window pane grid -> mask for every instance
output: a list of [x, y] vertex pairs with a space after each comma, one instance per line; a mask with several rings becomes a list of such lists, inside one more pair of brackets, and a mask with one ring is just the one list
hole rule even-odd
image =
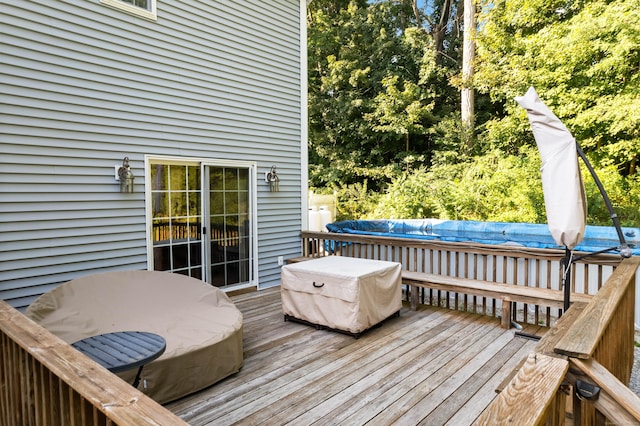
[[201, 198], [200, 183], [200, 168], [195, 166], [153, 164], [151, 168], [152, 195], [152, 212], [154, 259], [154, 269], [181, 273], [187, 275], [201, 277], [202, 254], [201, 252], [202, 230], [200, 203]]
[[225, 286], [237, 284], [248, 281], [250, 264], [249, 259], [249, 201], [249, 186], [249, 169], [236, 168], [212, 167], [210, 172], [209, 193], [211, 232], [211, 282], [217, 286]]

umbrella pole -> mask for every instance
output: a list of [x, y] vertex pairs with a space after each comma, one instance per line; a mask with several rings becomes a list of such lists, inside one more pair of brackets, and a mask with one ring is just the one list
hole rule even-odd
[[601, 182], [580, 146], [576, 142], [576, 148], [578, 154], [585, 164], [596, 184], [608, 210], [611, 219], [617, 232], [620, 243], [620, 253], [622, 257], [631, 257], [631, 252], [625, 240], [620, 224], [619, 219]]
[[564, 289], [564, 307], [563, 314], [568, 310], [570, 305], [571, 281], [571, 273], [572, 253], [570, 249], [565, 246], [565, 255], [561, 261], [562, 267], [562, 281]]

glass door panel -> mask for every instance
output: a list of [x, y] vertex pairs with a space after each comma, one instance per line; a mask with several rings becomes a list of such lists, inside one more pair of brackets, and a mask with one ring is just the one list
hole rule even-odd
[[202, 242], [201, 171], [200, 166], [191, 165], [159, 164], [151, 164], [151, 197], [154, 270], [174, 272], [202, 279]]
[[250, 282], [252, 265], [251, 256], [249, 185], [249, 170], [245, 168], [207, 166], [209, 179], [208, 216], [210, 227], [210, 267], [209, 280], [212, 284], [220, 287], [236, 285]]

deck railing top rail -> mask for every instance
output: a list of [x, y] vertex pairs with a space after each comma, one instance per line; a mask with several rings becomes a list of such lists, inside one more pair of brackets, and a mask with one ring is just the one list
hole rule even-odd
[[[341, 242], [346, 244], [353, 244], [418, 248], [474, 254], [512, 257], [517, 258], [534, 258], [544, 260], [553, 260], [558, 261], [565, 256], [565, 251], [561, 249], [536, 248], [507, 244], [502, 245], [496, 244], [486, 244], [474, 242], [456, 242], [437, 240], [423, 240], [415, 238], [403, 238], [386, 236], [306, 231], [301, 231], [301, 237], [303, 241], [315, 240], [323, 242]], [[617, 266], [622, 260], [619, 255], [602, 253], [588, 256], [580, 259], [578, 263], [584, 263]], [[340, 247], [330, 244], [329, 252], [318, 251], [321, 247], [315, 247], [311, 249], [307, 246], [303, 246], [303, 256], [317, 257], [339, 251]], [[575, 254], [588, 254], [580, 252]]]
[[[628, 289], [634, 289], [634, 278], [637, 270], [640, 265], [640, 257], [633, 257], [623, 261], [617, 268], [614, 274], [608, 279], [606, 283], [596, 294], [573, 324], [571, 333], [566, 333], [556, 346], [555, 351], [561, 354], [582, 359], [587, 359], [593, 356], [595, 350], [616, 312], [620, 307], [624, 298], [634, 298], [634, 292]], [[633, 317], [625, 319], [633, 323]]]

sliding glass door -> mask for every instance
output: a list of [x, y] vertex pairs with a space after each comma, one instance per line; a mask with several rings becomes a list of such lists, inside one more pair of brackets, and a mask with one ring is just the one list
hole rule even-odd
[[254, 167], [248, 165], [222, 164], [158, 159], [149, 161], [150, 181], [151, 263], [154, 270], [175, 272], [200, 279], [219, 287], [250, 285], [254, 282], [254, 246], [253, 179]]

